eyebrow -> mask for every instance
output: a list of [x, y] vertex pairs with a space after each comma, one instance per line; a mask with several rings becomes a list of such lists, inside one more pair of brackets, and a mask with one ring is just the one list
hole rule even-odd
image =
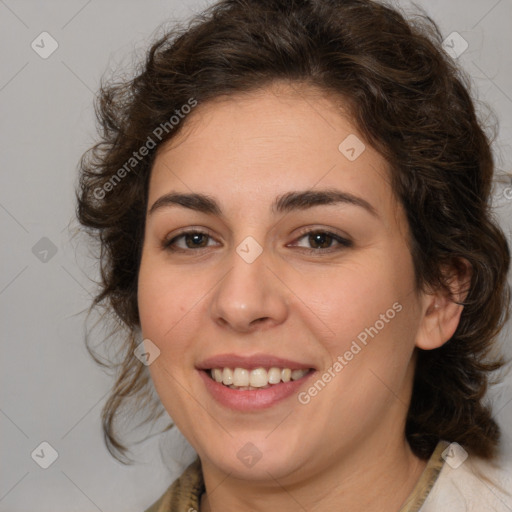
[[[355, 206], [361, 207], [372, 215], [378, 218], [378, 214], [375, 209], [369, 202], [362, 198], [349, 193], [331, 189], [321, 190], [293, 191], [277, 197], [272, 205], [272, 211], [275, 213], [287, 213], [296, 210], [303, 210], [317, 206], [339, 204], [349, 204]], [[215, 199], [204, 194], [196, 193], [180, 193], [172, 192], [162, 196], [156, 200], [148, 211], [148, 215], [152, 214], [157, 210], [166, 207], [179, 206], [210, 215], [223, 216], [221, 208]]]

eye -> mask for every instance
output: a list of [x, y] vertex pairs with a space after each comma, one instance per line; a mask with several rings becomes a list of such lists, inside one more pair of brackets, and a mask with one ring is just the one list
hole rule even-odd
[[[310, 252], [330, 252], [343, 249], [353, 245], [351, 241], [331, 232], [322, 230], [311, 230], [303, 233], [297, 240], [297, 241], [290, 245], [304, 248], [305, 249]], [[300, 243], [301, 239], [305, 242]]]
[[190, 231], [183, 232], [169, 240], [165, 240], [162, 245], [164, 249], [172, 251], [185, 251], [191, 249], [201, 249], [212, 246], [208, 243], [213, 241], [213, 238], [207, 233], [197, 230], [188, 230]]
[[[303, 248], [305, 250], [313, 253], [337, 251], [352, 246], [352, 242], [341, 236], [331, 232], [323, 230], [310, 230], [304, 232], [295, 242], [289, 245]], [[162, 245], [165, 250], [178, 252], [183, 251], [202, 249], [213, 246], [217, 244], [212, 237], [208, 233], [198, 230], [188, 230], [177, 235], [168, 240], [164, 240]]]

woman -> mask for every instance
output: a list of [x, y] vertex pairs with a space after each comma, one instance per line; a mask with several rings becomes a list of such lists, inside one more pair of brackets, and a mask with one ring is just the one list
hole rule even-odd
[[101, 243], [102, 287], [95, 302], [113, 311], [127, 332], [118, 378], [104, 410], [105, 437], [111, 452], [122, 458], [127, 451], [115, 432], [115, 416], [125, 403], [148, 405], [148, 418], [158, 417], [158, 405], [149, 399], [153, 384], [166, 411], [197, 452], [198, 458], [149, 511], [288, 510], [362, 510], [369, 511], [510, 510], [510, 473], [491, 467], [498, 454], [499, 429], [483, 401], [490, 373], [501, 366], [490, 350], [508, 312], [509, 247], [488, 211], [494, 160], [461, 75], [441, 49], [435, 25], [428, 20], [408, 22], [395, 10], [370, 0], [223, 0], [178, 33], [168, 34], [152, 46], [143, 69], [131, 82], [103, 87], [99, 107], [103, 139], [82, 159], [78, 218]]

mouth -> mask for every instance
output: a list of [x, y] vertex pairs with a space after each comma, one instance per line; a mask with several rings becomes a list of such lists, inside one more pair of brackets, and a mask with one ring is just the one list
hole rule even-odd
[[314, 370], [311, 368], [297, 369], [274, 367], [267, 368], [261, 367], [253, 369], [243, 368], [238, 367], [234, 368], [225, 367], [207, 370], [207, 375], [216, 382], [234, 390], [243, 391], [250, 391], [254, 390], [267, 389], [273, 386], [292, 381], [298, 381]]
[[207, 359], [196, 366], [208, 392], [217, 402], [226, 407], [240, 411], [251, 411], [270, 407], [283, 400], [297, 393], [307, 380], [316, 372], [316, 368], [306, 364], [271, 356], [259, 355], [247, 357], [226, 354]]

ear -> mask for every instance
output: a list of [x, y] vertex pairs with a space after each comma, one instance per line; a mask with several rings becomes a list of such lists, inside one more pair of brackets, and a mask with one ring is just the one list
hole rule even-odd
[[416, 346], [421, 349], [428, 350], [439, 348], [453, 336], [458, 326], [463, 309], [461, 303], [466, 299], [471, 281], [471, 266], [467, 260], [459, 259], [452, 266], [442, 268], [447, 288], [443, 287], [423, 293], [422, 302], [422, 317], [416, 340]]

